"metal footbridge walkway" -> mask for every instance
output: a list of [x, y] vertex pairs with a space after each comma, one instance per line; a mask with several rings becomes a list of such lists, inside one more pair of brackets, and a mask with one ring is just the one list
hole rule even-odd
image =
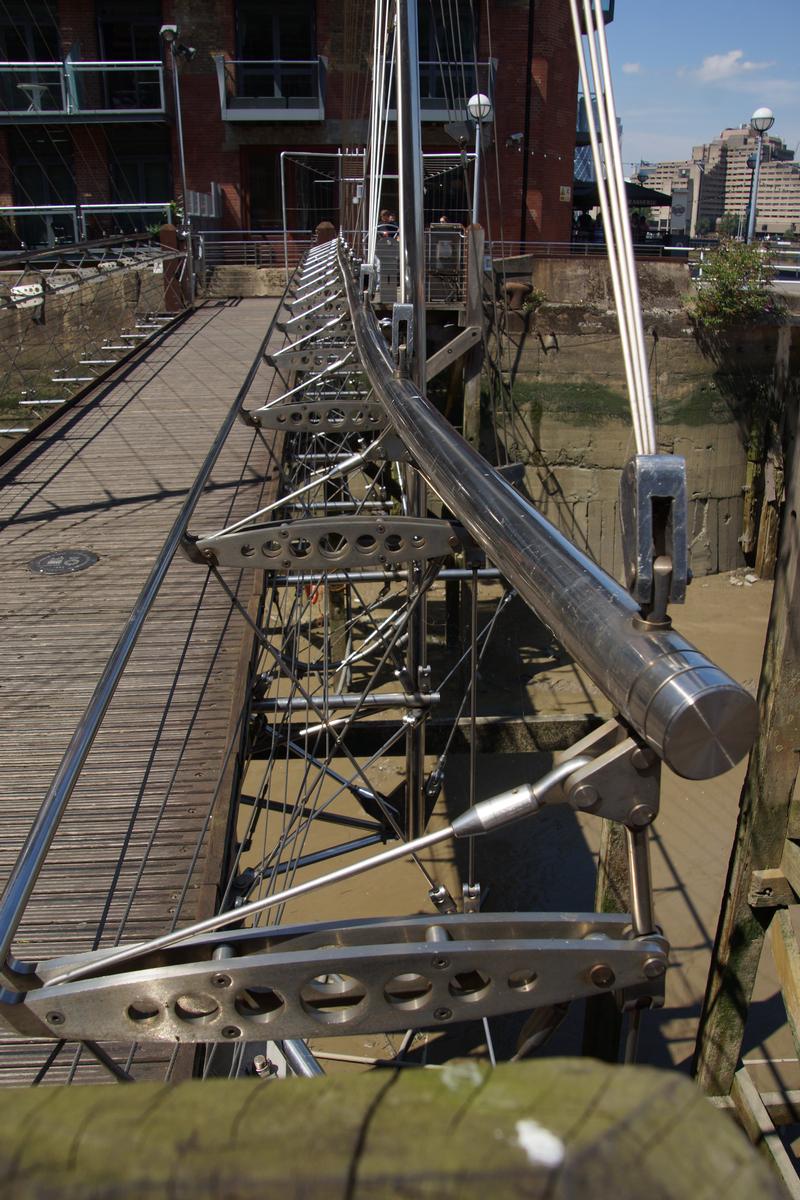
[[[672, 630], [666, 606], [680, 591], [680, 496], [675, 489], [664, 525], [664, 476], [628, 468], [630, 591], [615, 583], [542, 518], [512, 482], [471, 448], [421, 394], [407, 372], [414, 323], [400, 305], [383, 322], [369, 301], [370, 279], [343, 243], [329, 243], [308, 252], [267, 327], [260, 302], [202, 307], [7, 461], [2, 494], [8, 520], [0, 547], [7, 595], [3, 868], [8, 881], [0, 905], [5, 971], [0, 1013], [9, 1031], [0, 1049], [0, 1074], [6, 1081], [248, 1072], [262, 1060], [302, 1074], [319, 1074], [318, 1039], [385, 1034], [397, 1056], [427, 1032], [527, 1012], [522, 1048], [543, 1042], [573, 1000], [613, 996], [628, 1015], [630, 1056], [641, 1010], [662, 1003], [668, 949], [653, 912], [647, 836], [658, 811], [660, 762], [691, 779], [720, 774], [747, 752], [754, 728], [753, 698]], [[489, 799], [476, 798], [478, 672], [512, 596], [522, 598], [610, 699], [618, 716], [569, 747], [549, 770]], [[607, 824], [606, 877], [615, 879], [617, 897], [599, 895], [597, 912], [569, 913], [488, 912], [476, 846], [516, 821], [523, 837], [536, 813], [552, 803], [591, 813]], [[430, 606], [456, 585], [470, 610], [465, 648], [447, 655], [432, 647]], [[466, 737], [470, 767], [459, 803], [436, 809], [455, 736]], [[442, 878], [440, 851], [461, 839], [468, 851], [460, 894]], [[416, 882], [400, 901], [392, 870], [401, 861]], [[329, 920], [337, 892], [351, 898], [351, 920]], [[450, 732], [425, 745], [434, 718]], [[478, 621], [478, 593], [484, 586], [492, 599]]]

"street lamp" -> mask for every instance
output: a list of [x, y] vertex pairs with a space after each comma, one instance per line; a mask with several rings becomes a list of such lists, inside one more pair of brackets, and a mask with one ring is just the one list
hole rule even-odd
[[194, 303], [195, 293], [194, 262], [191, 230], [188, 220], [188, 194], [187, 185], [178, 66], [178, 56], [182, 57], [189, 62], [195, 53], [193, 48], [182, 45], [177, 41], [179, 31], [177, 25], [161, 25], [160, 36], [172, 58], [172, 72], [181, 179], [181, 185], [183, 196], [183, 212], [181, 229], [186, 245], [186, 265], [188, 277], [188, 297], [190, 305]]
[[758, 138], [752, 177], [746, 239], [747, 243], [751, 243], [754, 237], [757, 205], [758, 192], [764, 135], [773, 125], [775, 121], [775, 116], [769, 108], [761, 107], [753, 113], [750, 124], [757, 134]]
[[478, 224], [480, 201], [480, 163], [481, 141], [481, 127], [482, 123], [491, 119], [493, 111], [492, 103], [489, 97], [482, 93], [476, 93], [470, 97], [467, 103], [467, 109], [469, 116], [475, 121], [475, 154], [472, 217], [472, 224]]

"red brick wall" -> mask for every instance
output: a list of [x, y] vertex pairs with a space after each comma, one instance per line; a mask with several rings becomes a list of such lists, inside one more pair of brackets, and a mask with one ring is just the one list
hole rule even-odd
[[[480, 37], [479, 57], [497, 59], [495, 106], [497, 152], [490, 150], [484, 163], [489, 177], [490, 204], [487, 225], [493, 238], [519, 239], [522, 232], [525, 240], [569, 241], [572, 218], [571, 194], [576, 120], [578, 69], [568, 7], [564, 0], [534, 0], [532, 58], [528, 64], [529, 8], [527, 3], [497, 3], [493, 5], [490, 44], [488, 23], [483, 20]], [[522, 196], [527, 158], [527, 192], [524, 210]], [[529, 109], [526, 115], [527, 75], [531, 80]], [[561, 187], [570, 188], [570, 200], [561, 200]], [[501, 199], [498, 203], [496, 177], [499, 164]], [[511, 134], [523, 134], [523, 139], [507, 145]]]
[[62, 54], [66, 55], [76, 42], [80, 42], [80, 57], [86, 60], [96, 60], [98, 56], [97, 29], [94, 4], [81, 0], [58, 0], [58, 16]]
[[[561, 199], [561, 188], [571, 188], [576, 109], [577, 67], [566, 0], [535, 0], [533, 54], [528, 62], [529, 0], [491, 0], [490, 22], [481, 12], [478, 57], [484, 61], [492, 55], [498, 62], [495, 97], [497, 142], [484, 156], [484, 177], [489, 184], [490, 204], [484, 219], [493, 238], [519, 239], [521, 220], [525, 239], [569, 240], [572, 204]], [[364, 128], [355, 110], [356, 97], [368, 98], [364, 68], [371, 51], [370, 31], [364, 15], [367, 10], [350, 0], [317, 0], [317, 52], [329, 58], [325, 123], [309, 125], [222, 122], [214, 55], [235, 56], [234, 0], [163, 0], [163, 21], [179, 24], [181, 40], [197, 49], [192, 62], [179, 61], [188, 187], [207, 193], [213, 180], [221, 185], [224, 198], [223, 225], [234, 228], [247, 220], [246, 183], [248, 148], [299, 149], [317, 140], [320, 149], [334, 150], [340, 145], [363, 144]], [[72, 127], [78, 199], [108, 199], [108, 173], [103, 126]], [[85, 0], [58, 0], [63, 52], [79, 40], [83, 58], [97, 54], [94, 6]], [[426, 126], [425, 142], [440, 149], [456, 148], [440, 127]], [[181, 187], [177, 139], [172, 119], [173, 171], [176, 195]], [[528, 154], [509, 141], [510, 134], [523, 133], [528, 130]], [[172, 110], [172, 80], [168, 61], [165, 79], [168, 109]], [[526, 82], [530, 77], [530, 104], [526, 116]], [[526, 202], [522, 195], [527, 164]], [[501, 193], [497, 196], [497, 168]]]
[[5, 129], [0, 128], [0, 206], [10, 206], [14, 204], [13, 187], [13, 172], [9, 154], [7, 135]]
[[76, 125], [71, 128], [73, 155], [73, 165], [76, 188], [76, 198], [79, 203], [105, 203], [111, 201], [107, 142], [103, 125], [94, 125], [80, 126]]
[[[242, 224], [242, 178], [239, 145], [229, 138], [221, 114], [217, 73], [214, 55], [222, 54], [228, 60], [235, 56], [235, 21], [233, 0], [164, 0], [163, 22], [178, 24], [180, 41], [195, 48], [195, 57], [189, 62], [178, 59], [188, 189], [208, 193], [212, 181], [221, 184], [223, 199], [223, 227], [237, 228]], [[168, 98], [167, 107], [172, 112], [173, 83], [171, 53], [166, 57], [165, 86]], [[176, 196], [180, 189], [180, 169], [177, 136], [173, 137], [173, 176]]]

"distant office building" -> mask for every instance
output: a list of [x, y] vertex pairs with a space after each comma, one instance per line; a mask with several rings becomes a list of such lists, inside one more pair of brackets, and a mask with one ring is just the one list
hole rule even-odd
[[[647, 185], [673, 195], [673, 206], [652, 210], [651, 219], [661, 231], [684, 232], [688, 217], [688, 232], [692, 237], [712, 230], [725, 213], [740, 218], [743, 228], [746, 222], [752, 179], [752, 158], [757, 148], [757, 138], [748, 126], [725, 130], [712, 142], [694, 147], [691, 159], [640, 165], [639, 176]], [[762, 166], [757, 204], [756, 229], [760, 234], [785, 233], [795, 228], [800, 229], [800, 163], [794, 162], [791, 153], [780, 138], [768, 136], [764, 138]]]

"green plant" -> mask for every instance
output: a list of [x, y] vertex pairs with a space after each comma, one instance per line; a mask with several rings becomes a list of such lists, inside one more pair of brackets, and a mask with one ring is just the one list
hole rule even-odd
[[740, 217], [732, 213], [726, 213], [717, 220], [717, 233], [722, 237], [734, 237], [738, 234], [741, 221]]
[[771, 288], [774, 271], [771, 255], [763, 248], [731, 241], [723, 241], [718, 248], [706, 254], [703, 259], [702, 272], [697, 284], [697, 294], [690, 306], [691, 314], [697, 325], [713, 333], [718, 333], [731, 327], [762, 322], [780, 317], [785, 309]]
[[521, 307], [523, 313], [528, 314], [532, 313], [546, 302], [547, 298], [545, 293], [537, 289], [533, 289], [527, 296], [523, 302]]

